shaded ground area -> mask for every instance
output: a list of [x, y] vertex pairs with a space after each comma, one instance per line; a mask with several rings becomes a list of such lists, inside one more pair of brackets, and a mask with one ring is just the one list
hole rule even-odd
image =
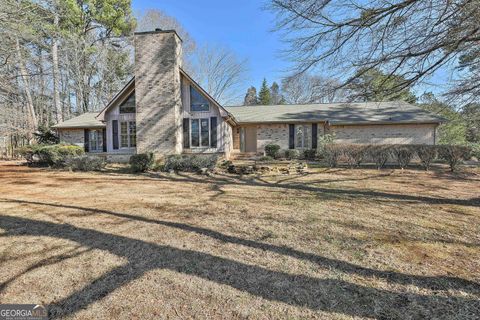
[[0, 162], [0, 303], [41, 303], [47, 305], [52, 318], [189, 318], [220, 319], [310, 318], [333, 319], [371, 318], [382, 319], [478, 319], [480, 312], [480, 171], [473, 168], [455, 176], [443, 170], [425, 173], [420, 171], [317, 169], [306, 175], [247, 177], [220, 175], [209, 177], [187, 174], [157, 174], [131, 175], [112, 170], [102, 173], [74, 173], [24, 167], [12, 162]]

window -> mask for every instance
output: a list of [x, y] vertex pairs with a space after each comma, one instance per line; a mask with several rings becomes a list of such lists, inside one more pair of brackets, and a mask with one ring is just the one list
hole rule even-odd
[[204, 146], [209, 146], [209, 119], [201, 119], [201, 145]]
[[192, 119], [191, 122], [191, 146], [194, 147], [199, 147], [199, 119]]
[[209, 111], [209, 103], [207, 99], [201, 94], [192, 86], [190, 86], [190, 111]]
[[295, 125], [295, 147], [299, 149], [310, 149], [311, 147], [311, 125]]
[[135, 113], [136, 109], [135, 108], [135, 92], [133, 92], [127, 99], [127, 100], [122, 103], [119, 108], [119, 112], [123, 114], [124, 113]]
[[210, 147], [210, 125], [208, 117], [203, 119], [191, 119], [191, 129], [190, 133], [191, 141], [191, 147]]
[[134, 121], [126, 121], [120, 123], [120, 144], [121, 148], [131, 148], [136, 147], [136, 125]]
[[89, 133], [89, 151], [92, 152], [96, 152], [103, 151], [103, 131], [101, 130], [90, 130]]

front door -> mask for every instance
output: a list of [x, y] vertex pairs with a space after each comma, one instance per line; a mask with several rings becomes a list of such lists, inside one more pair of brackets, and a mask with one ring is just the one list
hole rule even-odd
[[256, 127], [245, 127], [245, 151], [248, 152], [257, 152], [257, 136]]

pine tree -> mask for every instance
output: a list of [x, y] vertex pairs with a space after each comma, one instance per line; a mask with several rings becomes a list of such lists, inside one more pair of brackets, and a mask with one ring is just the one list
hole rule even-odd
[[262, 83], [262, 86], [260, 90], [258, 98], [260, 106], [261, 105], [270, 105], [271, 103], [271, 93], [266, 81], [265, 77]]
[[284, 100], [283, 97], [280, 92], [280, 88], [278, 84], [275, 82], [273, 82], [270, 88], [271, 98], [271, 104], [275, 105], [284, 104]]
[[248, 87], [247, 93], [244, 99], [244, 105], [256, 105], [258, 104], [257, 91], [255, 87], [253, 86], [249, 88]]

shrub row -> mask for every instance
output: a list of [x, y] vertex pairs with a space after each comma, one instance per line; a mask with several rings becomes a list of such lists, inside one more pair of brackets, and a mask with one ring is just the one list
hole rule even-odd
[[166, 157], [165, 162], [163, 166], [163, 171], [174, 171], [197, 172], [203, 168], [210, 170], [214, 169], [218, 161], [218, 155], [171, 155]]
[[20, 156], [24, 157], [29, 165], [48, 166], [59, 167], [63, 167], [66, 161], [72, 158], [80, 156], [84, 154], [84, 148], [74, 145], [66, 145], [62, 144], [50, 145], [45, 145], [37, 144], [35, 145], [31, 145], [19, 148], [17, 151]]
[[66, 160], [64, 167], [69, 169], [73, 171], [100, 171], [105, 168], [106, 164], [105, 159], [97, 156], [85, 155], [74, 157]]
[[419, 159], [422, 166], [428, 171], [432, 162], [436, 159], [440, 159], [445, 161], [449, 164], [451, 171], [456, 170], [458, 166], [463, 160], [467, 160], [471, 158], [471, 148], [466, 146], [452, 145], [440, 145], [436, 146], [430, 145], [352, 145], [332, 144], [326, 146], [324, 152], [324, 158], [329, 166], [334, 167], [341, 161], [348, 163], [351, 167], [358, 166], [362, 163], [367, 161], [375, 163], [378, 169], [382, 169], [389, 160], [397, 164], [402, 169], [407, 167], [415, 156]]
[[413, 158], [417, 157], [424, 168], [428, 170], [431, 164], [434, 160], [439, 159], [446, 161], [453, 172], [463, 160], [467, 160], [473, 155], [471, 146], [445, 145], [440, 145], [436, 146], [428, 145], [353, 145], [328, 143], [323, 145], [319, 150], [313, 149], [308, 149], [301, 151], [293, 149], [281, 151], [280, 146], [272, 144], [265, 146], [265, 150], [266, 156], [277, 159], [284, 158], [289, 160], [300, 158], [307, 160], [312, 160], [323, 159], [329, 166], [333, 167], [337, 166], [340, 161], [346, 163], [351, 167], [359, 166], [365, 162], [373, 162], [379, 169], [384, 167], [387, 162], [391, 161], [395, 163], [401, 168], [405, 168], [409, 165]]
[[104, 159], [99, 157], [86, 155], [84, 154], [84, 150], [81, 146], [63, 144], [49, 145], [34, 144], [16, 149], [18, 154], [25, 158], [28, 164], [28, 165], [43, 166], [48, 166], [58, 168], [66, 168], [75, 171], [97, 171], [101, 170], [105, 167], [106, 163]]

